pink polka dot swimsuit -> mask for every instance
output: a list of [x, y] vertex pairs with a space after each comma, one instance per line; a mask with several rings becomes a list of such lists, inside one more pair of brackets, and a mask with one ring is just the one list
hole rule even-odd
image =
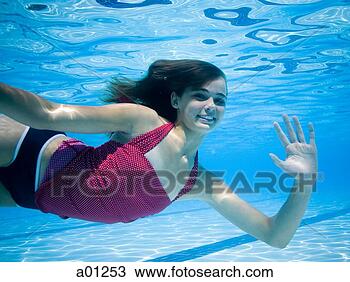
[[35, 202], [41, 211], [58, 215], [63, 218], [74, 218], [105, 223], [130, 222], [139, 218], [155, 214], [160, 212], [180, 197], [190, 191], [195, 183], [198, 172], [198, 150], [196, 154], [194, 165], [184, 186], [174, 200], [170, 200], [160, 181], [156, 172], [151, 164], [144, 155], [158, 144], [170, 131], [174, 127], [174, 123], [167, 123], [144, 134], [137, 136], [125, 144], [111, 140], [97, 147], [89, 146], [80, 141], [73, 138], [64, 141], [54, 153], [51, 158], [42, 181], [35, 195]]

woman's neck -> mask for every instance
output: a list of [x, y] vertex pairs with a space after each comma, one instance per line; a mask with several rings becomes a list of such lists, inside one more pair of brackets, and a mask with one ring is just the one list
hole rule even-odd
[[194, 158], [195, 155], [205, 135], [203, 134], [199, 134], [199, 133], [189, 129], [182, 123], [181, 122], [177, 122], [175, 123], [174, 132], [177, 140], [177, 144], [179, 151], [183, 156], [187, 156], [189, 159]]

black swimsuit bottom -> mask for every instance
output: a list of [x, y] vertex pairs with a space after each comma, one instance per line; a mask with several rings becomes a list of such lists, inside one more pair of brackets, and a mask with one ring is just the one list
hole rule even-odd
[[38, 156], [43, 145], [52, 137], [58, 134], [62, 134], [66, 135], [64, 132], [48, 130], [41, 130], [30, 127], [21, 145], [16, 158], [8, 167], [0, 167], [0, 181], [10, 193], [13, 199], [19, 206], [34, 209], [38, 209], [34, 201], [36, 168]]

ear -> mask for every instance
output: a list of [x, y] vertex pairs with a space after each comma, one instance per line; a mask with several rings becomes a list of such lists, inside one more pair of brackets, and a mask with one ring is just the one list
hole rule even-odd
[[178, 96], [177, 96], [175, 91], [174, 90], [171, 94], [171, 104], [173, 108], [177, 109], [178, 107]]

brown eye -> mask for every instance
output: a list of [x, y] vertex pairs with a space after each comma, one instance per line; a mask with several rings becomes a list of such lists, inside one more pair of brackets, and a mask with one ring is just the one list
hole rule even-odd
[[194, 97], [202, 100], [205, 100], [207, 98], [202, 94], [195, 94]]
[[226, 101], [223, 99], [218, 99], [218, 101], [217, 99], [215, 103], [219, 105], [224, 105], [222, 106], [226, 105]]

